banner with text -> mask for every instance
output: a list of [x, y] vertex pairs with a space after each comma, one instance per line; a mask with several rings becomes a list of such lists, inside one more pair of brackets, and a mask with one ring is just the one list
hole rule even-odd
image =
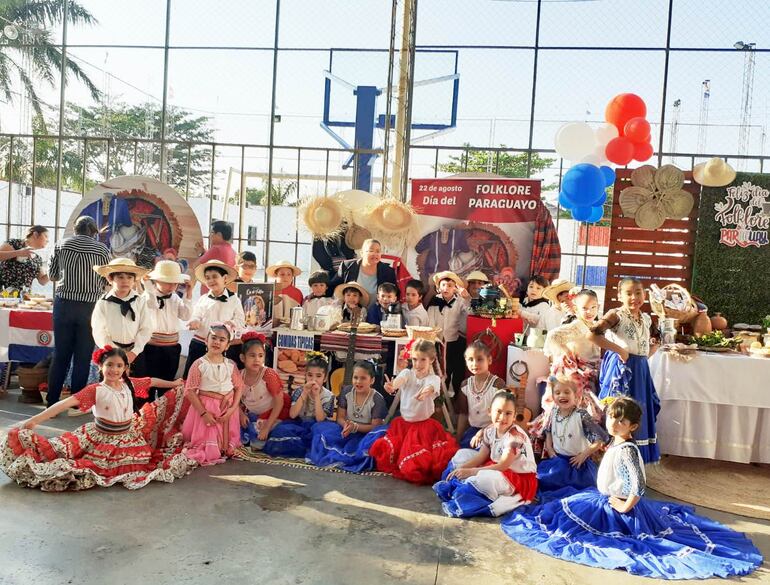
[[761, 323], [764, 316], [770, 313], [770, 291], [766, 277], [770, 272], [770, 175], [739, 173], [732, 184], [725, 187], [704, 187], [701, 194], [694, 263], [693, 290], [709, 307], [711, 313], [718, 311], [724, 314], [730, 323], [742, 322], [752, 324]]
[[[531, 179], [482, 178], [449, 177], [444, 179], [413, 179], [411, 203], [421, 217], [421, 238], [415, 246], [415, 258], [410, 258], [409, 269], [430, 286], [430, 277], [438, 271], [450, 270], [465, 278], [471, 271], [481, 271], [490, 279], [504, 284], [512, 295], [525, 285], [531, 275], [531, 264], [535, 240], [554, 242], [558, 252], [558, 238], [552, 221], [541, 199], [541, 181]], [[545, 274], [550, 280], [559, 274], [557, 258], [555, 274]], [[547, 251], [538, 248], [535, 253], [553, 253], [554, 245]], [[542, 230], [541, 237], [535, 238], [535, 230]]]

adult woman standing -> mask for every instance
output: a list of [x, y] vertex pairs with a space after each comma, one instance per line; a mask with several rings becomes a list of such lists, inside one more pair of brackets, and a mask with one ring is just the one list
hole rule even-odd
[[381, 284], [388, 282], [397, 285], [397, 279], [395, 271], [390, 265], [381, 261], [382, 251], [381, 243], [374, 239], [366, 239], [362, 246], [360, 259], [347, 260], [341, 263], [337, 272], [330, 284], [328, 290], [333, 291], [337, 285], [353, 281], [357, 282], [365, 288], [369, 294], [370, 304], [377, 300], [377, 287]]
[[30, 228], [25, 238], [21, 239], [12, 238], [0, 245], [0, 288], [29, 289], [35, 277], [41, 285], [47, 284], [49, 280], [47, 272], [43, 267], [43, 259], [33, 251], [47, 247], [48, 241], [48, 228], [36, 225]]

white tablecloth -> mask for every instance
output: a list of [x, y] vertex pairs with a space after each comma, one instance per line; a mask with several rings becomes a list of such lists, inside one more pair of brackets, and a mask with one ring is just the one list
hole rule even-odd
[[661, 400], [661, 410], [657, 422], [658, 442], [662, 453], [683, 456], [733, 461], [742, 463], [757, 462], [770, 463], [770, 359], [759, 359], [736, 354], [718, 354], [698, 352], [691, 362], [678, 361], [669, 354], [659, 351], [650, 359], [650, 369], [654, 383]]

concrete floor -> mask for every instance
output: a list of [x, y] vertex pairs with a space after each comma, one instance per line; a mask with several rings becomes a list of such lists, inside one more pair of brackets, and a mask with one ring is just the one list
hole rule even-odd
[[[50, 494], [19, 487], [0, 473], [0, 585], [54, 584], [115, 585], [146, 582], [155, 584], [268, 583], [272, 585], [402, 583], [421, 585], [477, 583], [487, 585], [581, 585], [650, 583], [620, 571], [609, 572], [555, 560], [515, 544], [502, 533], [496, 520], [452, 520], [442, 516], [437, 500], [429, 488], [417, 487], [389, 478], [309, 471], [247, 462], [231, 462], [197, 471], [173, 484], [153, 484], [134, 493], [119, 487], [76, 493]], [[770, 523], [709, 510], [698, 510], [736, 529], [747, 532], [766, 556], [770, 555]], [[40, 411], [18, 403], [13, 393], [0, 401], [0, 430]], [[82, 425], [88, 417], [61, 417], [51, 420], [41, 432], [50, 435]], [[770, 583], [770, 568], [767, 563], [757, 573], [736, 582]], [[721, 579], [701, 583], [725, 583]]]

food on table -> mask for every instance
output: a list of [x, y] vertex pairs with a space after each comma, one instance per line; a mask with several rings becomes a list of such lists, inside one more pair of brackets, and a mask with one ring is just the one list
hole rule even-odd
[[699, 348], [708, 348], [712, 349], [716, 348], [725, 349], [736, 349], [742, 344], [741, 339], [737, 338], [731, 338], [725, 337], [721, 331], [713, 331], [713, 332], [701, 335], [692, 336], [692, 342], [696, 344]]

